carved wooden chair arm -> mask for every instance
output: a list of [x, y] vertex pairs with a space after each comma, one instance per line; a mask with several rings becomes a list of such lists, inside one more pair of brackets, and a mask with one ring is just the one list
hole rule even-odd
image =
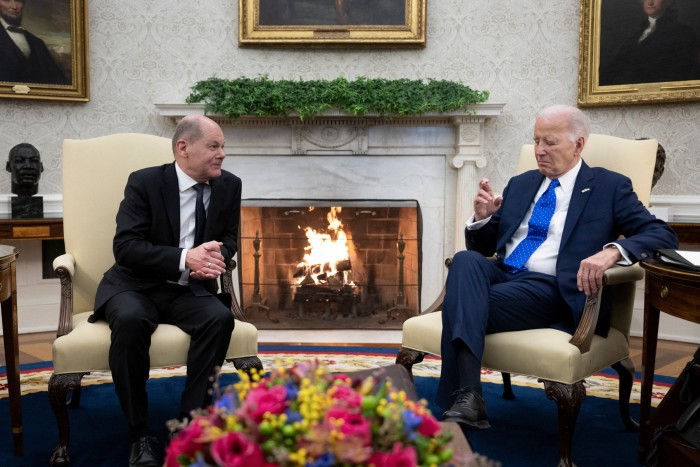
[[585, 353], [589, 351], [598, 319], [603, 289], [607, 286], [641, 280], [644, 276], [643, 270], [637, 265], [633, 265], [628, 267], [613, 267], [605, 272], [603, 278], [603, 286], [595, 295], [588, 297], [585, 304], [582, 318], [575, 332], [570, 341], [570, 343], [578, 348], [581, 353]]
[[72, 255], [66, 253], [54, 259], [53, 264], [54, 272], [60, 280], [61, 290], [59, 317], [59, 321], [57, 331], [57, 337], [61, 337], [71, 331], [72, 327], [73, 309], [73, 285], [72, 278], [75, 273], [75, 260]]
[[222, 288], [223, 292], [228, 294], [231, 298], [231, 305], [230, 307], [235, 319], [242, 321], [248, 321], [243, 310], [238, 301], [234, 289], [232, 275], [237, 265], [236, 261], [232, 258], [227, 265], [225, 273], [221, 277]]

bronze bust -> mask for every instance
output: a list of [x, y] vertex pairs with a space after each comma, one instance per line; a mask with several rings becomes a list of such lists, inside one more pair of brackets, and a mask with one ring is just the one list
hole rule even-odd
[[39, 151], [32, 145], [28, 143], [19, 143], [10, 150], [6, 166], [6, 170], [11, 173], [11, 191], [18, 196], [12, 198], [12, 218], [28, 218], [43, 217], [43, 197], [35, 196], [38, 192], [39, 180], [44, 169], [41, 160]]

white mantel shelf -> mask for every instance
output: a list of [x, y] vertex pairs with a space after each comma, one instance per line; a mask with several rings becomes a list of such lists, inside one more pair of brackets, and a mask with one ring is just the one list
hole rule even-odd
[[[267, 117], [245, 116], [234, 118], [214, 114], [208, 115], [223, 127], [227, 143], [227, 155], [285, 156], [333, 156], [337, 155], [376, 156], [444, 156], [457, 175], [454, 199], [447, 200], [454, 213], [450, 246], [444, 245], [448, 255], [464, 248], [463, 227], [471, 210], [473, 196], [478, 190], [477, 170], [486, 166], [488, 162], [483, 153], [485, 121], [500, 116], [505, 103], [483, 103], [470, 106], [462, 110], [443, 113], [428, 113], [420, 115], [383, 117], [378, 115], [355, 116], [345, 112], [329, 110], [318, 116], [302, 120], [296, 115], [281, 117]], [[186, 115], [204, 114], [204, 104], [156, 104], [161, 116], [176, 122]]]
[[[413, 115], [382, 117], [376, 114], [369, 114], [362, 116], [356, 116], [346, 112], [335, 110], [327, 110], [318, 116], [302, 121], [297, 115], [260, 117], [246, 115], [239, 118], [230, 118], [222, 115], [212, 114], [207, 115], [218, 122], [230, 125], [283, 125], [291, 122], [309, 124], [317, 124], [325, 119], [338, 119], [355, 122], [362, 121], [370, 121], [374, 124], [381, 125], [403, 125], [414, 126], [424, 121], [447, 124], [454, 123], [456, 119], [485, 119], [500, 116], [505, 103], [491, 103], [487, 102], [466, 107], [464, 110], [441, 113], [431, 112], [420, 115]], [[187, 115], [197, 114], [204, 115], [205, 104], [155, 104], [159, 111], [161, 116], [172, 118], [175, 122]]]

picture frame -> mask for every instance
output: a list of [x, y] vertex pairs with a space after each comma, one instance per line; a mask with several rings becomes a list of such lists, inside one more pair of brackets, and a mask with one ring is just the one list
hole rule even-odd
[[0, 98], [89, 102], [89, 68], [88, 43], [87, 0], [31, 0], [22, 5], [19, 22], [11, 31], [0, 27]]
[[695, 0], [674, 0], [669, 8], [655, 21], [654, 32], [647, 32], [644, 39], [639, 41], [650, 23], [640, 0], [581, 0], [578, 90], [578, 105], [582, 107], [620, 105], [659, 104], [700, 101], [700, 22], [700, 3]]
[[426, 46], [426, 0], [239, 0], [238, 23], [238, 47], [395, 47], [421, 48]]

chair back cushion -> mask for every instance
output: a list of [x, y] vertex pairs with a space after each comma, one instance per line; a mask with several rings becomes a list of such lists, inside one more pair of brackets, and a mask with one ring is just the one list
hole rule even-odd
[[164, 164], [174, 160], [170, 139], [146, 134], [123, 133], [82, 140], [64, 140], [62, 160], [63, 178], [63, 213], [65, 251], [75, 257], [76, 269], [73, 281], [73, 313], [76, 314], [92, 310], [96, 288], [104, 273], [114, 262], [112, 243], [116, 228], [116, 214], [123, 196], [125, 184], [130, 173], [141, 168]]
[[[602, 167], [623, 174], [631, 179], [634, 190], [643, 204], [649, 207], [649, 201], [658, 145], [657, 139], [633, 140], [599, 134], [591, 134], [583, 149], [582, 158], [590, 167]], [[524, 144], [521, 149], [517, 169], [518, 173], [537, 168], [533, 144]]]

